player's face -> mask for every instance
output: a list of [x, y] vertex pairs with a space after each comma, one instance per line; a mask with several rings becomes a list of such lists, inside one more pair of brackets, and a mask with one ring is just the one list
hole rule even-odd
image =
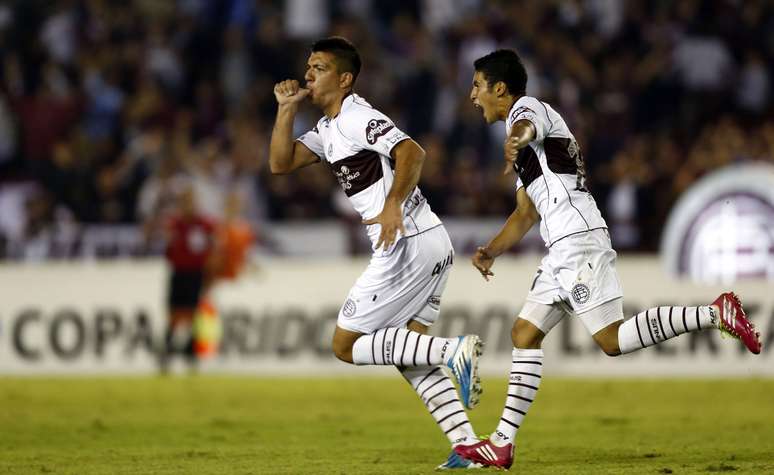
[[310, 91], [310, 98], [315, 105], [322, 106], [326, 105], [332, 96], [340, 92], [340, 77], [335, 64], [335, 58], [333, 54], [326, 52], [313, 52], [308, 59], [307, 68], [305, 75], [306, 86]]
[[488, 83], [482, 72], [476, 71], [473, 78], [472, 87], [470, 94], [470, 98], [474, 106], [482, 111], [484, 118], [487, 123], [493, 123], [497, 120], [496, 111], [496, 106], [497, 96], [489, 87]]

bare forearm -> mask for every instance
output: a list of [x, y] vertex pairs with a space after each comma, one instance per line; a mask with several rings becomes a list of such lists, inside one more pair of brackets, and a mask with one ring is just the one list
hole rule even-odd
[[534, 219], [528, 215], [517, 210], [513, 212], [496, 236], [487, 244], [486, 250], [490, 257], [497, 257], [521, 241], [524, 236], [535, 223]]
[[504, 170], [505, 175], [510, 173], [514, 164], [518, 158], [519, 151], [530, 143], [535, 137], [535, 129], [533, 124], [527, 120], [522, 119], [516, 122], [512, 127], [505, 141], [504, 148], [504, 156], [506, 164]]
[[[399, 204], [401, 204], [405, 201], [409, 194], [417, 185], [419, 181], [425, 157], [424, 151], [417, 146], [415, 149], [409, 149], [402, 153], [396, 153], [396, 162], [394, 180], [386, 200]], [[403, 146], [400, 143], [398, 147]]]
[[292, 167], [294, 147], [294, 141], [292, 136], [294, 119], [298, 108], [298, 104], [288, 104], [286, 105], [279, 105], [275, 122], [271, 137], [269, 161], [272, 173], [280, 173], [289, 171]]
[[514, 147], [518, 150], [523, 148], [529, 144], [535, 138], [535, 130], [533, 125], [527, 121], [521, 120], [516, 123], [511, 129], [510, 138], [513, 142]]

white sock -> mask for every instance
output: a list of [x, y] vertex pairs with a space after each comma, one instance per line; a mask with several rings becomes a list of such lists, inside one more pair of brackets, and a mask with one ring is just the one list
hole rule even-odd
[[657, 344], [681, 334], [702, 329], [718, 328], [715, 310], [708, 306], [698, 307], [658, 307], [642, 312], [627, 320], [619, 327], [618, 336], [620, 352], [624, 354]]
[[425, 335], [403, 328], [384, 328], [373, 333], [359, 337], [355, 342], [352, 349], [352, 357], [355, 365], [390, 365], [410, 367], [444, 365], [454, 353], [458, 345], [458, 338], [449, 339]]
[[407, 368], [398, 368], [404, 377], [416, 392], [440, 428], [446, 435], [453, 447], [460, 444], [470, 444], [477, 441], [473, 428], [461, 403], [454, 385], [439, 366], [430, 367], [426, 366]]
[[513, 444], [518, 430], [537, 393], [542, 376], [543, 349], [522, 349], [514, 348], [512, 354], [512, 366], [509, 381], [508, 393], [503, 414], [494, 433], [490, 436], [490, 440], [497, 446], [503, 446], [509, 443]]

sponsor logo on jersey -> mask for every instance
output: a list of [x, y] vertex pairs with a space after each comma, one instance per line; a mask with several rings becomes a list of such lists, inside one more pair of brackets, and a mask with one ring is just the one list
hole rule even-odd
[[590, 295], [590, 291], [589, 287], [585, 284], [581, 283], [577, 283], [572, 287], [571, 293], [573, 300], [578, 304], [583, 304], [589, 301]]
[[373, 119], [369, 121], [365, 131], [366, 135], [367, 142], [372, 145], [376, 143], [377, 139], [385, 134], [394, 128], [393, 124], [383, 119]]
[[522, 118], [521, 115], [526, 114], [530, 114], [536, 117], [536, 113], [531, 109], [527, 107], [521, 106], [514, 110], [511, 114], [510, 120], [512, 125], [518, 120]]
[[437, 295], [434, 295], [429, 297], [427, 301], [428, 305], [429, 305], [437, 311], [440, 307], [441, 301], [441, 297]]
[[444, 269], [453, 264], [453, 252], [451, 252], [444, 260], [440, 261], [435, 265], [433, 270], [431, 276], [434, 276], [441, 273]]
[[404, 209], [407, 214], [414, 210], [417, 207], [426, 200], [424, 196], [420, 193], [418, 188], [415, 188], [414, 194], [410, 197], [404, 202]]
[[393, 145], [400, 141], [404, 140], [405, 139], [409, 137], [404, 133], [397, 133], [399, 134], [395, 134], [387, 139], [388, 142]]
[[351, 317], [355, 315], [356, 311], [356, 304], [354, 300], [350, 298], [345, 303], [343, 307], [342, 312], [345, 317]]
[[333, 170], [337, 180], [344, 190], [348, 190], [352, 188], [352, 184], [351, 181], [356, 179], [361, 176], [359, 171], [352, 173], [349, 167], [345, 165], [339, 167], [339, 171]]

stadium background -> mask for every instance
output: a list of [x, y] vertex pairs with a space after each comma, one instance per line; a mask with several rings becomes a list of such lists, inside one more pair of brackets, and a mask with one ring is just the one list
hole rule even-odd
[[[592, 191], [609, 225], [619, 256], [628, 314], [656, 305], [704, 303], [729, 286], [737, 289], [762, 334], [764, 354], [754, 358], [709, 332], [678, 339], [658, 349], [613, 360], [596, 350], [577, 321], [563, 324], [547, 342], [547, 376], [579, 378], [593, 386], [599, 376], [653, 377], [670, 376], [746, 378], [747, 391], [733, 410], [765, 403], [748, 398], [774, 371], [769, 348], [774, 341], [774, 116], [772, 80], [774, 73], [774, 5], [765, 1], [548, 1], [418, 0], [414, 1], [300, 0], [56, 1], [18, 0], [0, 4], [0, 367], [2, 400], [19, 413], [34, 411], [18, 394], [55, 394], [58, 383], [16, 376], [95, 375], [95, 401], [117, 375], [154, 375], [165, 320], [166, 268], [161, 228], [183, 183], [192, 183], [204, 213], [221, 220], [230, 194], [243, 198], [243, 215], [257, 235], [250, 264], [240, 279], [219, 284], [212, 293], [223, 325], [222, 353], [203, 362], [201, 372], [241, 376], [234, 379], [129, 380], [128, 385], [165, 384], [175, 404], [185, 400], [186, 387], [256, 388], [282, 408], [285, 396], [270, 391], [285, 384], [264, 377], [277, 375], [372, 376], [398, 379], [387, 369], [351, 368], [334, 360], [328, 339], [346, 291], [367, 262], [368, 242], [328, 169], [313, 166], [290, 176], [271, 176], [266, 163], [274, 110], [273, 83], [286, 78], [301, 78], [311, 41], [333, 33], [353, 40], [365, 62], [355, 90], [383, 111], [428, 151], [420, 188], [449, 229], [458, 254], [437, 333], [480, 331], [490, 345], [482, 365], [488, 375], [500, 377], [508, 364], [507, 327], [520, 306], [543, 248], [536, 232], [497, 264], [495, 280], [485, 286], [465, 257], [494, 233], [513, 207], [513, 178], [501, 176], [502, 125], [486, 126], [468, 100], [473, 60], [500, 46], [518, 49], [529, 71], [528, 93], [551, 103], [563, 115], [583, 148]], [[9, 457], [5, 468], [23, 474], [39, 454], [32, 443], [29, 459]], [[298, 135], [312, 127], [320, 113], [306, 106], [295, 121]], [[7, 435], [2, 450], [17, 450], [21, 440]], [[53, 423], [44, 416], [19, 432]], [[499, 411], [499, 393], [493, 388], [490, 406]], [[3, 427], [19, 423], [10, 412]], [[694, 391], [718, 390], [715, 382]], [[276, 465], [265, 473], [283, 473]]]

